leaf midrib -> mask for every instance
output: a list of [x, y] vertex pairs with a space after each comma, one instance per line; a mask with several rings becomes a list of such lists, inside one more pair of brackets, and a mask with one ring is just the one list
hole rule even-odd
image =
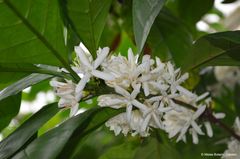
[[[3, 0], [2, 2], [6, 2], [5, 3], [8, 7], [22, 22], [33, 34], [37, 36], [37, 37], [50, 51], [63, 65], [72, 75], [75, 80], [78, 81], [79, 81], [80, 78], [79, 77], [71, 68], [68, 63], [64, 60], [58, 51], [49, 43], [47, 39], [32, 26], [28, 21], [18, 10], [9, 0]], [[0, 2], [1, 3], [1, 0]]]
[[225, 50], [224, 50], [218, 54], [214, 56], [210, 56], [212, 57], [205, 59], [207, 60], [203, 60], [198, 64], [194, 65], [187, 70], [192, 70], [204, 64], [209, 62], [214, 59], [224, 54], [227, 54], [227, 52], [233, 50], [234, 49], [238, 49], [239, 48], [240, 50], [240, 45], [236, 45], [238, 46]]

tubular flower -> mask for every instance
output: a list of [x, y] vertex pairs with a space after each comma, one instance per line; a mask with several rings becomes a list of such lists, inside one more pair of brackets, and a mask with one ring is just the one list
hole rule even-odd
[[80, 99], [78, 97], [75, 92], [76, 84], [69, 80], [64, 81], [66, 82], [60, 82], [55, 78], [50, 81], [50, 84], [54, 89], [55, 94], [60, 97], [60, 99], [58, 103], [59, 108], [66, 108], [70, 107], [71, 109], [70, 116], [72, 116], [76, 113], [78, 109], [79, 103], [78, 103]]

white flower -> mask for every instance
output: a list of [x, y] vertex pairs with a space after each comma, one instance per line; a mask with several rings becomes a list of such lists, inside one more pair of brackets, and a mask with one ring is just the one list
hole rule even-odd
[[108, 120], [105, 124], [108, 127], [110, 127], [110, 130], [114, 131], [115, 135], [119, 135], [121, 131], [125, 136], [129, 133], [131, 133], [132, 136], [134, 136], [138, 134], [143, 137], [145, 137], [149, 135], [148, 131], [149, 129], [150, 128], [146, 128], [143, 132], [141, 129], [141, 128], [143, 121], [142, 114], [138, 110], [134, 110], [131, 115], [131, 119], [133, 119], [129, 122], [127, 118], [127, 114], [126, 113], [122, 113]]
[[240, 142], [235, 139], [234, 139], [228, 142], [228, 148], [224, 153], [222, 157], [222, 159], [239, 159], [240, 157]]
[[154, 62], [150, 57], [149, 55], [144, 55], [142, 59], [142, 63], [138, 66], [138, 70], [141, 72], [141, 76], [136, 80], [139, 81], [141, 83], [144, 91], [145, 96], [148, 96], [150, 94], [150, 90], [149, 85], [150, 85], [150, 81], [152, 81], [155, 79], [152, 79], [153, 77], [151, 73], [151, 68], [154, 63]]
[[169, 61], [167, 64], [167, 71], [163, 76], [163, 77], [167, 82], [170, 86], [170, 89], [171, 93], [176, 93], [178, 91], [183, 94], [187, 96], [192, 97], [193, 95], [192, 93], [183, 87], [179, 85], [182, 83], [189, 77], [188, 73], [186, 73], [182, 75], [180, 73], [180, 69], [176, 69], [175, 71], [173, 66]]
[[137, 57], [135, 56], [134, 55], [131, 49], [129, 49], [128, 52], [128, 59], [126, 59], [126, 57], [120, 55], [116, 56], [113, 56], [109, 59], [105, 61], [102, 65], [104, 72], [113, 76], [114, 76], [114, 79], [109, 80], [105, 80], [106, 84], [111, 87], [113, 87], [116, 85], [117, 85], [126, 89], [130, 87], [133, 83], [136, 83], [136, 80], [140, 73], [137, 67]]
[[70, 116], [72, 116], [76, 114], [78, 110], [79, 103], [78, 103], [80, 99], [79, 98], [78, 99], [79, 95], [77, 95], [75, 91], [76, 85], [70, 80], [66, 80], [66, 82], [62, 82], [56, 81], [58, 80], [54, 78], [50, 81], [50, 85], [54, 88], [55, 92], [56, 95], [60, 97], [60, 99], [58, 103], [58, 106], [61, 108], [66, 108], [70, 107], [71, 109]]
[[158, 128], [163, 129], [162, 119], [161, 119], [163, 115], [163, 113], [162, 113], [158, 110], [159, 108], [159, 103], [158, 101], [154, 102], [148, 101], [150, 100], [145, 100], [144, 104], [147, 106], [147, 111], [146, 109], [143, 113], [143, 122], [141, 127], [141, 131], [145, 131], [149, 126], [151, 126], [155, 128]]
[[174, 102], [173, 99], [177, 99], [175, 98], [179, 97], [179, 94], [167, 94], [167, 92], [163, 91], [162, 90], [162, 95], [158, 96], [151, 97], [149, 100], [150, 101], [156, 101], [160, 102], [160, 107], [157, 109], [161, 112], [166, 112], [171, 110], [174, 109], [178, 111], [182, 110], [181, 109], [181, 107]]
[[126, 118], [126, 113], [122, 113], [120, 114], [119, 114], [108, 120], [105, 124], [107, 127], [110, 127], [110, 130], [114, 131], [114, 132], [116, 136], [120, 134], [121, 131], [124, 135], [125, 137], [131, 130], [129, 123]]
[[230, 88], [232, 88], [239, 82], [240, 78], [240, 71], [239, 67], [229, 66], [216, 66], [214, 69], [214, 73], [217, 80], [223, 84]]
[[[228, 147], [227, 151], [226, 149], [222, 158], [225, 159], [239, 159], [240, 157], [240, 143], [237, 139], [233, 138], [228, 142]], [[234, 130], [236, 134], [240, 135], [240, 121], [238, 116], [235, 120], [234, 126]]]
[[133, 107], [133, 106], [141, 110], [145, 110], [148, 108], [143, 104], [141, 103], [137, 100], [136, 99], [137, 96], [140, 91], [140, 85], [138, 84], [139, 85], [135, 85], [133, 91], [130, 93], [124, 89], [118, 86], [115, 86], [115, 90], [119, 95], [112, 94], [99, 96], [98, 99], [99, 105], [103, 107], [111, 107], [115, 109], [118, 109], [122, 107], [126, 107], [127, 117], [127, 118], [130, 122], [131, 118], [131, 114]]
[[80, 46], [76, 46], [75, 49], [75, 51], [79, 60], [78, 66], [74, 67], [74, 70], [78, 73], [82, 73], [83, 75], [83, 76], [80, 81], [77, 85], [76, 89], [76, 93], [81, 93], [84, 88], [86, 84], [92, 76], [94, 76], [104, 80], [111, 80], [114, 78], [109, 74], [105, 73], [98, 70], [97, 69], [107, 56], [109, 52], [109, 48], [107, 47], [98, 50], [97, 53], [97, 57], [94, 62], [93, 59], [91, 55], [86, 52], [84, 52], [82, 48]]
[[169, 134], [169, 138], [171, 138], [177, 135], [178, 133], [178, 136], [177, 141], [181, 140], [185, 141], [186, 139], [185, 135], [189, 129], [192, 135], [194, 144], [195, 143], [196, 145], [198, 142], [197, 134], [204, 135], [204, 134], [201, 129], [196, 122], [196, 121], [199, 117], [204, 111], [206, 107], [205, 105], [201, 105], [203, 106], [199, 106], [196, 112], [193, 111], [188, 109], [182, 109], [182, 111], [177, 111], [173, 110], [166, 112], [167, 113], [163, 116], [164, 120], [163, 123], [165, 127], [165, 131]]

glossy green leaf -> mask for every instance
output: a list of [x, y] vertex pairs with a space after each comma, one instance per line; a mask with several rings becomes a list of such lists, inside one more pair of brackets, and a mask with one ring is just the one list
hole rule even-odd
[[[102, 124], [109, 118], [119, 113], [119, 110], [116, 110], [108, 108], [97, 108], [95, 109], [91, 109], [83, 113], [71, 118], [62, 124], [55, 128], [44, 134], [34, 141], [22, 151], [13, 157], [18, 159], [27, 158], [41, 159], [44, 158], [55, 158], [58, 156], [58, 158], [68, 158], [73, 154], [68, 152], [72, 152], [80, 139], [85, 135], [98, 127]], [[66, 149], [66, 145], [68, 149], [66, 152], [59, 156], [58, 155]], [[69, 145], [71, 145], [71, 149], [69, 149]]]
[[176, 17], [168, 10], [164, 8], [160, 13], [156, 19], [149, 36], [149, 42], [150, 46], [152, 49], [152, 55], [162, 57], [166, 59], [172, 58], [172, 60], [177, 64], [175, 65], [180, 66], [182, 62], [182, 57], [188, 56], [187, 55], [187, 54], [192, 43], [192, 38], [190, 33], [186, 26], [183, 24], [181, 20]]
[[149, 138], [148, 141], [144, 142], [138, 149], [136, 152], [136, 156], [135, 154], [134, 159], [169, 159], [181, 159], [180, 155], [178, 153], [174, 148], [167, 144], [159, 143], [156, 138]]
[[11, 119], [17, 115], [19, 111], [21, 102], [21, 93], [18, 94], [13, 96], [8, 96], [10, 97], [6, 98], [5, 99], [0, 101], [0, 131], [4, 128], [10, 123]]
[[0, 39], [0, 62], [24, 63], [47, 64], [61, 66], [67, 66], [67, 50], [65, 46], [63, 32], [63, 26], [59, 12], [58, 0], [45, 1], [39, 0], [4, 0], [0, 2], [0, 30], [1, 34]]
[[131, 141], [125, 141], [123, 144], [115, 146], [107, 150], [99, 159], [113, 159], [111, 158], [118, 159], [133, 159], [134, 156], [139, 145], [139, 142], [134, 141], [130, 142]]
[[178, 0], [178, 11], [181, 18], [185, 21], [186, 21], [191, 24], [194, 24], [199, 21], [202, 17], [204, 15], [212, 8], [214, 4], [214, 0], [190, 0], [192, 1], [186, 0]]
[[99, 41], [104, 28], [105, 22], [106, 22], [108, 13], [112, 0], [103, 0], [105, 1], [97, 0], [83, 0], [79, 1], [75, 0], [64, 0], [64, 2], [62, 2], [63, 10], [67, 21], [78, 35], [80, 39], [88, 49], [94, 56], [96, 55], [96, 51], [99, 45]]
[[240, 53], [239, 55], [240, 49], [240, 31], [226, 31], [228, 32], [224, 32], [209, 34], [198, 39], [193, 45], [190, 51], [190, 55], [182, 59], [182, 67], [184, 70], [188, 70], [196, 68], [205, 65], [203, 66], [212, 65], [240, 65]]
[[132, 8], [133, 16], [133, 27], [135, 39], [138, 49], [139, 54], [141, 52], [143, 48], [148, 35], [152, 25], [153, 24], [155, 19], [159, 13], [164, 4], [165, 0], [133, 0], [133, 10]]
[[6, 88], [0, 92], [0, 100], [1, 100], [11, 95], [14, 95], [18, 93], [24, 89], [41, 81], [48, 79], [52, 77], [52, 75], [40, 74], [32, 74], [14, 83]]
[[59, 110], [57, 107], [57, 103], [53, 103], [43, 107], [42, 109], [32, 116], [25, 122], [15, 131], [1, 142], [0, 143], [0, 158], [3, 159], [9, 158], [11, 156], [19, 150], [33, 135], [37, 132], [39, 128], [56, 114]]

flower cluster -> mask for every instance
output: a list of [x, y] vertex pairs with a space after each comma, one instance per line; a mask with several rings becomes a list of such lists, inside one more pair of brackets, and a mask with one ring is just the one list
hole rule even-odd
[[[223, 157], [221, 158], [226, 159], [239, 159], [240, 157], [240, 143], [237, 139], [233, 138], [232, 137], [228, 143], [228, 148], [224, 153]], [[234, 126], [234, 130], [237, 135], [240, 135], [240, 121], [238, 117], [235, 120]]]
[[[75, 49], [77, 59], [72, 68], [81, 78], [80, 82], [75, 84], [71, 81], [65, 80], [65, 82], [61, 82], [54, 80], [50, 83], [56, 91], [56, 95], [60, 97], [59, 107], [70, 107], [72, 111], [71, 115], [77, 113], [78, 103], [84, 96], [84, 89], [87, 83], [93, 78], [103, 79], [107, 87], [111, 87], [115, 93], [105, 94], [99, 96], [97, 100], [100, 107], [110, 107], [115, 109], [124, 108], [126, 111], [110, 119], [106, 122], [106, 126], [113, 130], [116, 136], [122, 132], [125, 135], [129, 134], [134, 135], [139, 135], [143, 137], [150, 135], [151, 129], [155, 128], [164, 130], [169, 134], [169, 138], [177, 137], [177, 141], [181, 140], [186, 141], [186, 133], [192, 134], [193, 143], [198, 143], [198, 135], [204, 135], [201, 123], [205, 126], [207, 134], [210, 138], [213, 134], [211, 126], [209, 122], [200, 122], [200, 117], [211, 102], [207, 92], [199, 96], [182, 86], [183, 82], [189, 78], [187, 73], [181, 75], [180, 69], [174, 69], [174, 66], [170, 62], [164, 63], [157, 57], [153, 59], [148, 55], [144, 55], [140, 61], [129, 48], [127, 57], [120, 55], [109, 55], [109, 48], [106, 47], [97, 51], [97, 58], [94, 60], [91, 55], [83, 50], [80, 46], [76, 46]], [[192, 106], [193, 109], [189, 109], [182, 102]], [[224, 116], [217, 114], [220, 118]]]

